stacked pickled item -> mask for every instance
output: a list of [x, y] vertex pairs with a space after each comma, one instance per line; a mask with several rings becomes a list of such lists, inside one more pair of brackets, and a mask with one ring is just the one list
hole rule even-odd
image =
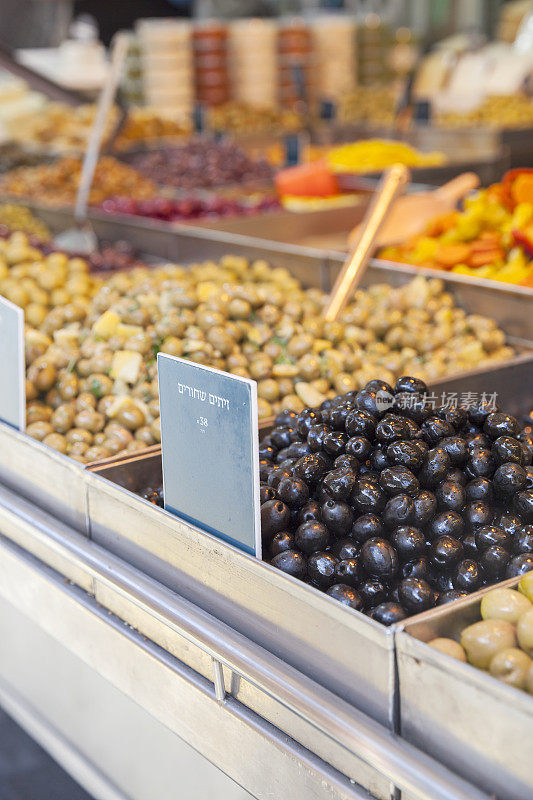
[[429, 379], [506, 360], [514, 354], [494, 321], [458, 309], [440, 281], [417, 278], [396, 290], [383, 283], [357, 292], [336, 323], [325, 323], [322, 318], [327, 296], [315, 289], [304, 290], [286, 270], [232, 256], [186, 268], [174, 265], [155, 268], [136, 268], [101, 279], [90, 274], [87, 260], [32, 247], [26, 235], [19, 233], [0, 241], [0, 293], [26, 310], [28, 434], [84, 462], [160, 441], [156, 360], [157, 351], [173, 354], [258, 381], [259, 415], [264, 419], [285, 408], [300, 411], [341, 393], [358, 389], [375, 373], [392, 382], [406, 370]]
[[[533, 572], [522, 577], [516, 589], [503, 587], [494, 589], [483, 596], [480, 606], [481, 620], [470, 625], [462, 631], [459, 642], [453, 639], [440, 637], [429, 642], [430, 646], [461, 661], [469, 663], [479, 669], [487, 671], [494, 677], [513, 687], [526, 691], [533, 695]], [[533, 526], [528, 525], [522, 535], [522, 542], [529, 542], [529, 546], [533, 551]]]
[[380, 253], [380, 258], [450, 271], [461, 274], [518, 284], [533, 285], [533, 170], [519, 169], [508, 172], [500, 183], [495, 184], [464, 200], [464, 209], [439, 216], [430, 222], [423, 234], [417, 235], [401, 245], [385, 248]]
[[533, 104], [530, 97], [520, 94], [511, 94], [507, 95], [492, 95], [484, 99], [480, 105], [468, 112], [450, 112], [438, 114], [437, 124], [444, 127], [460, 128], [465, 127], [481, 127], [510, 128], [531, 127], [533, 123]]
[[327, 400], [318, 407], [278, 414], [273, 431], [260, 443], [261, 513], [264, 554], [273, 566], [320, 589], [347, 606], [362, 611], [385, 625], [463, 596], [486, 585], [533, 570], [533, 431], [481, 398], [464, 408], [434, 404], [423, 381], [404, 375], [393, 386], [379, 378], [369, 381], [363, 389]]
[[381, 139], [369, 139], [346, 144], [330, 149], [326, 156], [330, 168], [336, 173], [352, 173], [379, 172], [396, 163], [400, 163], [410, 167], [417, 168], [439, 166], [446, 163], [446, 157], [443, 153], [436, 151], [426, 153], [403, 142]]

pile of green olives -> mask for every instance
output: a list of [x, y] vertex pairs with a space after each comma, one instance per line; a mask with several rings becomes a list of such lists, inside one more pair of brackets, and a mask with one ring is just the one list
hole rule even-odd
[[393, 386], [380, 379], [370, 380], [363, 388], [324, 401], [319, 407], [279, 413], [273, 430], [260, 443], [261, 514], [264, 557], [277, 568], [320, 589], [336, 599], [386, 625], [466, 595], [483, 587], [533, 570], [533, 436], [517, 420], [482, 398], [465, 408], [434, 405], [423, 380], [404, 375]]
[[496, 678], [510, 685], [533, 694], [533, 571], [522, 577], [518, 586], [518, 591], [510, 588], [495, 588], [483, 596], [480, 606], [481, 620], [465, 628], [461, 634], [460, 643], [452, 639], [440, 637], [429, 642], [429, 645], [448, 655], [486, 671]]

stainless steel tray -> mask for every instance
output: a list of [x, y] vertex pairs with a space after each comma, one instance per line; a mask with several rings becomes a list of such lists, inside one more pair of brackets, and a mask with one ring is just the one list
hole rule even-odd
[[[108, 461], [88, 469], [88, 513], [91, 539], [224, 621], [257, 643], [267, 648], [382, 723], [394, 726], [396, 694], [391, 629], [384, 628], [363, 615], [349, 613], [325, 595], [222, 543], [141, 498], [138, 494], [162, 483], [161, 455], [156, 446], [148, 453]], [[471, 376], [472, 385], [482, 391], [502, 393], [502, 405], [516, 394], [533, 367], [533, 358], [525, 355], [520, 362], [493, 373], [480, 372]], [[462, 391], [461, 384], [450, 380], [433, 386], [434, 391]], [[516, 411], [527, 411], [524, 402]]]
[[[533, 751], [533, 696], [509, 686], [480, 670], [451, 658], [427, 646], [426, 642], [437, 636], [456, 638], [464, 627], [480, 619], [479, 607], [481, 598], [489, 588], [469, 597], [402, 623], [396, 637], [402, 736], [465, 778], [500, 800], [524, 800], [533, 796], [533, 772], [531, 760]], [[519, 579], [515, 578], [498, 585], [515, 586]]]

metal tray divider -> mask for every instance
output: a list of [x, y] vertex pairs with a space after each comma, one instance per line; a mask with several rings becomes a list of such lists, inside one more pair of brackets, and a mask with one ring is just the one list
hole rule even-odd
[[[230, 628], [86, 539], [45, 514], [32, 519], [31, 506], [5, 490], [0, 490], [0, 524], [5, 514], [21, 514], [27, 525], [28, 533], [38, 544], [120, 595], [127, 601], [151, 616], [237, 674], [349, 752], [357, 756], [391, 780], [395, 785], [422, 800], [488, 800], [488, 797], [354, 708], [274, 656]], [[216, 688], [218, 679], [214, 676], [214, 689], [220, 693], [221, 687]]]

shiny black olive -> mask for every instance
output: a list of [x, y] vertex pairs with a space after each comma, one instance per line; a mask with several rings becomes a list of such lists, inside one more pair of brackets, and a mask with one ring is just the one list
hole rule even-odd
[[480, 585], [483, 579], [483, 575], [478, 562], [470, 558], [465, 558], [457, 564], [456, 570], [453, 579], [455, 589], [469, 593], [475, 591]]
[[446, 452], [443, 448], [439, 447], [428, 450], [425, 463], [418, 476], [421, 485], [427, 488], [431, 488], [435, 487], [446, 478], [447, 474], [451, 468], [451, 460]]
[[373, 619], [382, 624], [388, 626], [399, 622], [406, 618], [406, 614], [405, 611], [399, 603], [391, 602], [384, 602], [372, 609], [370, 615]]
[[428, 582], [440, 593], [452, 590], [454, 589], [453, 576], [451, 572], [443, 571], [441, 567], [430, 566], [428, 577]]
[[292, 474], [292, 468], [296, 462], [295, 459], [291, 459], [287, 458], [279, 464], [280, 467], [290, 472], [291, 476]]
[[485, 420], [483, 427], [484, 433], [494, 440], [502, 436], [506, 436], [515, 437], [519, 430], [519, 424], [515, 417], [501, 412], [493, 412]]
[[355, 484], [356, 476], [350, 468], [344, 467], [339, 467], [326, 474], [323, 479], [323, 485], [326, 491], [333, 500], [347, 500], [351, 493]]
[[336, 579], [339, 583], [343, 583], [356, 588], [365, 579], [365, 573], [359, 556], [355, 557], [339, 560], [335, 568], [335, 573]]
[[321, 507], [319, 503], [315, 500], [308, 500], [298, 511], [298, 525], [308, 521], [315, 520], [320, 520], [321, 511]]
[[338, 539], [334, 539], [330, 548], [332, 553], [341, 561], [348, 559], [352, 559], [358, 556], [360, 551], [360, 545], [351, 538], [347, 537]]
[[313, 425], [309, 430], [307, 437], [307, 443], [310, 450], [314, 452], [317, 452], [322, 449], [324, 438], [326, 434], [331, 433], [333, 429], [329, 426], [322, 423], [321, 424]]
[[390, 589], [388, 597], [388, 601], [391, 602], [400, 603], [399, 593], [398, 588], [399, 584], [396, 584]]
[[364, 389], [359, 391], [355, 402], [356, 407], [369, 413], [377, 419], [381, 417], [384, 411], [381, 392], [378, 400], [378, 393], [374, 390], [368, 390]]
[[338, 456], [345, 452], [345, 445], [348, 440], [348, 436], [341, 431], [333, 431], [328, 433], [324, 436], [322, 449], [326, 452], [334, 457]]
[[422, 423], [421, 430], [422, 438], [432, 447], [436, 446], [442, 438], [453, 437], [455, 431], [452, 425], [437, 416], [431, 416]]
[[394, 392], [397, 393], [410, 392], [408, 393], [427, 394], [427, 385], [422, 380], [409, 376], [402, 376], [397, 381], [394, 387]]
[[435, 494], [440, 508], [459, 512], [464, 508], [466, 501], [466, 493], [464, 487], [450, 480], [445, 480], [437, 486]]
[[383, 532], [383, 528], [381, 520], [377, 515], [369, 513], [358, 517], [353, 524], [350, 536], [357, 542], [361, 544], [371, 538], [376, 537], [381, 537]]
[[412, 498], [406, 494], [398, 494], [393, 497], [387, 502], [383, 511], [382, 517], [385, 524], [388, 528], [395, 528], [402, 525], [408, 525], [414, 521], [415, 508], [415, 504]]
[[364, 462], [369, 458], [372, 448], [370, 441], [364, 437], [352, 437], [346, 442], [345, 449], [346, 454], [351, 455], [358, 459], [359, 462]]
[[399, 526], [393, 532], [390, 538], [391, 543], [395, 549], [401, 561], [405, 562], [417, 559], [424, 555], [426, 548], [425, 537], [421, 530], [412, 526]]
[[373, 482], [365, 477], [361, 477], [356, 480], [354, 488], [351, 495], [351, 501], [354, 507], [362, 514], [367, 513], [379, 512], [383, 509], [386, 498], [381, 489]]
[[479, 561], [481, 567], [486, 577], [491, 581], [500, 580], [504, 577], [507, 566], [510, 559], [510, 555], [507, 549], [499, 545], [492, 545], [481, 554]]
[[422, 612], [432, 607], [434, 603], [434, 599], [433, 590], [425, 580], [418, 578], [410, 577], [402, 580], [398, 587], [399, 600], [403, 608], [413, 614]]
[[302, 553], [295, 550], [288, 550], [280, 553], [273, 557], [271, 561], [271, 565], [288, 574], [300, 579], [306, 578], [307, 572], [307, 559]]
[[491, 440], [485, 435], [480, 433], [477, 433], [468, 437], [467, 442], [468, 453], [470, 454], [477, 448], [488, 449], [490, 450], [492, 446]]
[[494, 472], [496, 465], [490, 449], [487, 448], [475, 447], [471, 452], [465, 466], [465, 474], [471, 479], [479, 477], [490, 477]]
[[288, 460], [289, 457], [288, 454], [289, 447], [285, 448], [284, 448], [277, 453], [275, 458], [275, 462], [276, 466], [280, 466], [282, 465], [284, 461]]
[[428, 558], [425, 555], [419, 558], [405, 563], [401, 565], [400, 573], [403, 578], [413, 577], [414, 578], [420, 578], [426, 580], [428, 576], [429, 566]]
[[352, 586], [341, 583], [337, 583], [329, 588], [326, 593], [342, 604], [359, 611], [363, 609], [363, 601], [360, 595]]
[[363, 600], [365, 607], [370, 608], [386, 601], [388, 597], [389, 588], [385, 582], [376, 578], [370, 577], [360, 584], [358, 590]]
[[366, 384], [364, 388], [371, 391], [380, 391], [388, 393], [393, 394], [394, 390], [392, 386], [386, 382], [382, 380], [378, 379], [373, 379]]
[[517, 439], [521, 442], [524, 452], [525, 464], [530, 464], [533, 459], [533, 436], [523, 431], [517, 435]]
[[305, 456], [311, 453], [309, 446], [306, 441], [300, 442], [293, 442], [285, 451], [285, 457], [289, 458], [300, 459]]
[[297, 548], [307, 554], [325, 550], [329, 543], [330, 539], [329, 532], [325, 525], [318, 521], [314, 520], [310, 520], [299, 525], [294, 535], [294, 540]]
[[288, 427], [277, 427], [272, 431], [271, 438], [271, 444], [280, 450], [281, 450], [287, 447], [292, 443], [291, 434], [296, 429]]
[[533, 489], [533, 466], [529, 465], [525, 465], [526, 475], [526, 483], [524, 488], [527, 489]]
[[284, 478], [290, 478], [291, 476], [289, 471], [281, 467], [277, 467], [271, 471], [269, 475], [266, 483], [276, 491], [280, 483]]
[[404, 416], [405, 421], [409, 429], [409, 439], [411, 440], [424, 441], [420, 437], [420, 428], [415, 420], [408, 416]]
[[525, 574], [533, 569], [533, 553], [523, 553], [513, 557], [509, 562], [506, 569], [505, 576], [506, 578], [510, 578]]
[[467, 482], [466, 478], [463, 471], [457, 467], [449, 471], [447, 475], [447, 479], [461, 486], [465, 487]]
[[378, 472], [380, 472], [387, 467], [390, 466], [386, 453], [386, 445], [379, 444], [373, 448], [370, 458], [370, 463], [372, 468]]
[[296, 412], [289, 410], [285, 410], [277, 414], [274, 423], [275, 427], [295, 427], [297, 418]]
[[458, 407], [456, 408], [452, 407], [442, 407], [435, 412], [437, 416], [451, 424], [456, 431], [461, 431], [468, 419], [465, 409]]
[[449, 570], [453, 568], [464, 556], [464, 549], [462, 543], [455, 537], [448, 535], [443, 535], [435, 539], [430, 549], [429, 557], [431, 565], [438, 569]]
[[525, 525], [520, 530], [512, 539], [512, 552], [516, 555], [524, 553], [533, 553], [533, 525]]
[[523, 466], [513, 462], [503, 464], [496, 469], [492, 479], [495, 495], [500, 498], [506, 498], [511, 496], [525, 487], [527, 474]]
[[342, 401], [339, 405], [332, 407], [329, 413], [331, 423], [334, 429], [340, 431], [344, 431], [347, 418], [355, 407], [355, 401]]
[[513, 499], [513, 509], [520, 516], [524, 523], [533, 523], [533, 489], [525, 489], [516, 494]]
[[294, 538], [292, 534], [286, 531], [283, 531], [276, 534], [273, 538], [270, 547], [270, 552], [273, 557], [282, 552], [295, 549]]
[[464, 528], [464, 524], [462, 516], [458, 513], [454, 511], [444, 511], [437, 514], [430, 522], [428, 532], [432, 540], [441, 537], [450, 537], [461, 540]]
[[262, 484], [260, 487], [260, 503], [261, 505], [267, 501], [275, 499], [276, 493], [274, 489], [268, 485]]
[[288, 507], [281, 501], [272, 499], [264, 503], [261, 507], [261, 528], [263, 540], [270, 541], [275, 534], [286, 529], [289, 523], [290, 517], [290, 512]]
[[309, 490], [305, 482], [300, 479], [292, 477], [286, 477], [279, 482], [277, 489], [278, 498], [290, 508], [299, 508], [305, 505], [309, 498]]
[[419, 482], [413, 473], [405, 467], [398, 466], [387, 468], [382, 470], [379, 481], [380, 485], [387, 494], [394, 495], [404, 493], [408, 494], [414, 498], [418, 495], [420, 488]]
[[337, 457], [334, 462], [334, 469], [345, 468], [349, 468], [354, 474], [354, 476], [357, 476], [360, 467], [358, 459], [355, 456], [344, 453]]
[[492, 454], [497, 464], [500, 464], [512, 462], [523, 465], [525, 460], [522, 444], [518, 439], [510, 436], [499, 436], [494, 442], [492, 448]]
[[422, 467], [424, 460], [424, 455], [416, 444], [411, 441], [401, 440], [391, 443], [386, 450], [386, 455], [390, 464], [394, 466], [401, 466], [405, 467], [413, 472], [418, 472]]
[[353, 409], [346, 418], [345, 426], [345, 430], [349, 437], [363, 437], [372, 440], [375, 434], [376, 422], [375, 417], [363, 410], [359, 409]]
[[489, 401], [481, 400], [470, 407], [467, 412], [468, 414], [468, 419], [477, 426], [482, 426], [489, 415], [497, 410], [497, 407]]
[[293, 472], [294, 476], [300, 478], [310, 487], [316, 485], [327, 470], [327, 466], [319, 454], [313, 454], [304, 456], [297, 461], [293, 468]]
[[388, 541], [375, 537], [368, 540], [362, 545], [361, 552], [361, 558], [363, 567], [369, 575], [387, 580], [393, 577], [397, 573], [399, 565], [397, 553]]
[[431, 492], [427, 490], [422, 490], [414, 500], [414, 511], [412, 521], [415, 526], [420, 527], [424, 527], [434, 515], [437, 509], [437, 501], [435, 495]]
[[364, 472], [364, 480], [372, 482], [379, 488], [379, 473], [367, 465], [362, 465], [365, 467]]
[[321, 506], [321, 517], [322, 521], [329, 531], [336, 536], [345, 536], [351, 531], [354, 520], [354, 516], [352, 510], [348, 504], [340, 501], [332, 500], [328, 500]]
[[462, 541], [465, 553], [468, 558], [476, 559], [479, 554], [476, 543], [475, 537], [475, 533], [472, 532], [463, 537]]
[[439, 446], [444, 449], [448, 455], [452, 464], [458, 466], [464, 464], [468, 457], [468, 448], [465, 439], [459, 436], [453, 435], [442, 439]]
[[485, 478], [475, 478], [467, 483], [465, 488], [466, 492], [466, 497], [469, 502], [478, 500], [482, 500], [489, 503], [492, 501], [493, 497], [492, 485], [491, 481]]
[[322, 589], [327, 589], [336, 582], [335, 573], [335, 568], [337, 564], [337, 560], [332, 554], [323, 552], [315, 552], [309, 558], [307, 568], [308, 576], [312, 583]]
[[510, 512], [504, 512], [494, 521], [496, 525], [506, 531], [513, 538], [521, 532], [523, 524], [521, 519], [517, 515]]
[[265, 444], [259, 443], [259, 459], [264, 460], [273, 461], [277, 453], [276, 448], [269, 444]]
[[491, 523], [494, 515], [492, 507], [486, 501], [478, 500], [467, 504], [463, 512], [463, 517], [469, 528], [475, 528], [479, 526], [487, 525]]
[[307, 437], [308, 434], [311, 427], [321, 422], [322, 420], [321, 412], [317, 409], [305, 408], [298, 415], [295, 426], [298, 431], [303, 437]]
[[468, 596], [467, 592], [456, 590], [451, 590], [446, 592], [440, 593], [439, 597], [437, 601], [437, 605], [443, 605]]
[[[426, 401], [424, 396], [416, 393], [404, 392], [395, 394], [393, 406], [393, 410], [407, 420], [420, 424], [426, 419], [433, 415], [433, 411]], [[417, 433], [420, 431], [417, 426]]]
[[259, 468], [260, 480], [261, 482], [265, 483], [271, 471], [275, 468], [271, 461], [265, 459], [261, 459], [259, 464]]
[[389, 444], [394, 441], [407, 439], [410, 433], [408, 425], [404, 419], [398, 415], [392, 414], [387, 414], [377, 424], [375, 433], [377, 440], [385, 444]]

